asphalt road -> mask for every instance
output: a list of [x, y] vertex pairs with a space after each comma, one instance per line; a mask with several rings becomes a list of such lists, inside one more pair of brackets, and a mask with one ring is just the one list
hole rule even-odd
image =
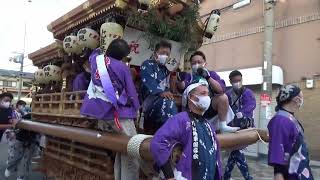
[[[10, 177], [5, 179], [4, 172], [6, 168], [6, 162], [8, 155], [8, 151], [7, 153], [8, 147], [9, 146], [2, 144], [0, 144], [0, 180], [16, 180], [16, 174], [14, 174]], [[26, 180], [43, 180], [43, 176], [40, 173], [36, 172], [30, 172], [29, 178]], [[36, 167], [36, 164], [31, 165], [34, 167]]]
[[[261, 159], [247, 158], [250, 170], [250, 174], [252, 175], [254, 179], [259, 180], [272, 180], [273, 178], [273, 169], [271, 168], [267, 165], [267, 161], [264, 157], [264, 159]], [[8, 154], [7, 153], [8, 146], [6, 145], [1, 145], [0, 143], [0, 180], [13, 180], [17, 179], [15, 174], [10, 177], [11, 178], [6, 178], [4, 177], [4, 173], [6, 166], [6, 162]], [[38, 172], [30, 172], [30, 174], [28, 180], [44, 180], [43, 175], [42, 175]], [[235, 180], [242, 180], [243, 178], [240, 173], [237, 167], [236, 166], [232, 174], [232, 179]], [[320, 167], [312, 167], [313, 174], [315, 179], [320, 179]], [[227, 160], [227, 157], [228, 153], [224, 152], [223, 153], [223, 160], [224, 164]], [[31, 166], [35, 167], [38, 165], [34, 164]]]

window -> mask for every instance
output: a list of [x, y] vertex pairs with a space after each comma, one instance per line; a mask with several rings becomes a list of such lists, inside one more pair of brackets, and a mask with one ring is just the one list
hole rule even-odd
[[32, 87], [32, 83], [30, 82], [23, 82], [23, 87], [30, 87], [28, 88]]
[[3, 86], [6, 87], [16, 87], [17, 83], [13, 81], [3, 81]]
[[0, 86], [3, 86], [3, 81], [0, 81]]

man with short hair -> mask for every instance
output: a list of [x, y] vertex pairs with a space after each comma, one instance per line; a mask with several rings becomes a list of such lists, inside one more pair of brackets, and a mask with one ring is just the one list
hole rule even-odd
[[170, 89], [170, 72], [165, 65], [171, 53], [171, 44], [166, 41], [161, 41], [157, 44], [156, 44], [154, 53], [151, 58], [143, 62], [141, 66], [141, 70], [142, 88], [141, 90], [144, 102], [143, 101], [144, 124], [144, 128], [147, 134], [152, 134], [163, 125], [166, 121], [168, 119], [177, 113], [177, 108], [174, 100], [174, 96]]
[[88, 87], [91, 79], [91, 73], [90, 75], [91, 70], [90, 68], [90, 64], [88, 60], [86, 60], [82, 65], [83, 66], [79, 69], [82, 71], [78, 73], [80, 74], [77, 74], [73, 81], [73, 91], [82, 91], [87, 90]]
[[222, 132], [234, 132], [240, 128], [235, 127], [231, 127], [227, 125], [228, 118], [228, 114], [229, 110], [232, 113], [229, 106], [228, 98], [225, 93], [225, 83], [215, 71], [209, 71], [206, 67], [207, 63], [205, 54], [200, 51], [196, 51], [191, 55], [190, 59], [192, 67], [192, 73], [185, 74], [181, 73], [178, 74], [178, 89], [183, 90], [190, 84], [199, 82], [201, 80], [207, 81], [209, 85], [211, 99], [212, 99], [210, 108], [202, 116], [208, 120], [215, 119], [216, 116], [218, 116], [219, 122], [214, 122], [218, 124], [218, 129]]
[[16, 118], [12, 108], [11, 107], [11, 103], [13, 99], [13, 95], [10, 93], [5, 92], [1, 94], [0, 95], [0, 137], [2, 137], [6, 129], [12, 128], [18, 122], [17, 118]]
[[[241, 71], [235, 70], [230, 73], [229, 78], [231, 85], [232, 83], [232, 88], [227, 91], [226, 93], [228, 97], [230, 105], [236, 116], [232, 122], [231, 121], [231, 126], [240, 127], [241, 129], [245, 129], [254, 126], [253, 119], [253, 113], [256, 106], [256, 102], [255, 97], [252, 91], [248, 88], [242, 85], [242, 76]], [[238, 167], [243, 176], [247, 180], [251, 180], [252, 178], [249, 173], [249, 170], [244, 153], [240, 150], [233, 150], [230, 154], [225, 170], [224, 179], [227, 180], [231, 178], [231, 173], [235, 163]]]
[[[105, 131], [117, 132], [129, 136], [133, 136], [137, 134], [134, 121], [137, 116], [137, 113], [140, 107], [138, 97], [131, 75], [129, 67], [121, 61], [131, 52], [129, 46], [125, 40], [121, 39], [115, 39], [110, 44], [105, 54], [99, 49], [94, 50], [89, 59], [91, 66], [91, 81], [90, 83], [80, 111], [82, 115], [93, 117], [98, 119], [98, 129]], [[115, 180], [139, 180], [139, 165], [138, 160], [121, 153], [117, 153], [115, 158], [114, 171]]]
[[18, 102], [17, 100], [15, 112], [17, 112], [18, 118], [22, 118], [25, 114], [26, 116], [26, 102], [22, 100], [19, 100]]

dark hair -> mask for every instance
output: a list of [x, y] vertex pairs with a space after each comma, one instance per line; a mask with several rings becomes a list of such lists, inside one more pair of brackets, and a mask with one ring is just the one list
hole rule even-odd
[[229, 77], [230, 81], [233, 77], [240, 76], [242, 77], [242, 75], [240, 71], [236, 70], [232, 71], [229, 75]]
[[195, 56], [201, 56], [204, 60], [205, 62], [206, 60], [205, 54], [201, 51], [195, 51], [190, 57], [190, 61], [192, 61], [192, 58]]
[[155, 51], [157, 51], [161, 48], [169, 48], [171, 51], [172, 46], [170, 42], [163, 40], [160, 41], [160, 42], [156, 44], [155, 49]]
[[20, 105], [24, 105], [25, 107], [26, 103], [26, 102], [22, 100], [18, 100], [20, 101], [17, 101], [16, 106], [17, 107]]
[[120, 60], [121, 60], [125, 57], [130, 53], [130, 48], [128, 44], [125, 40], [121, 39], [116, 39], [112, 41], [108, 47], [107, 52], [106, 50], [106, 55], [115, 59]]
[[4, 97], [8, 97], [12, 100], [13, 99], [13, 95], [11, 93], [5, 92], [1, 94], [0, 95], [0, 99], [3, 99]]

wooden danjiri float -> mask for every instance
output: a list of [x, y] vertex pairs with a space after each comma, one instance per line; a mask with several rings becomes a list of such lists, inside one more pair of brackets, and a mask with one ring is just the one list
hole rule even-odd
[[[124, 38], [131, 46], [131, 61], [125, 63], [130, 64], [135, 82], [139, 85], [138, 69], [142, 62], [151, 56], [153, 45], [160, 39], [166, 39], [173, 43], [172, 54], [172, 62], [167, 65], [168, 69], [173, 68], [172, 64], [179, 64], [181, 69], [187, 70], [190, 65], [186, 63], [191, 51], [200, 47], [204, 38], [211, 38], [217, 27], [219, 20], [219, 15], [213, 14], [204, 25], [199, 18], [197, 4], [190, 0], [88, 0], [68, 13], [48, 25], [48, 30], [53, 33], [56, 40], [50, 45], [30, 54], [29, 57], [39, 69], [35, 73], [35, 84], [37, 88], [32, 101], [32, 120], [22, 120], [17, 127], [41, 133], [47, 136], [47, 144], [41, 162], [41, 170], [51, 179], [75, 180], [104, 179], [114, 179], [113, 172], [113, 160], [115, 152], [127, 153], [127, 146], [132, 137], [102, 132], [95, 130], [96, 120], [91, 118], [80, 116], [80, 108], [86, 91], [72, 92], [72, 82], [76, 74], [80, 73], [78, 67], [85, 63], [93, 49], [98, 48], [105, 50], [114, 38]], [[245, 131], [234, 134], [217, 135], [222, 149], [230, 149], [254, 143], [259, 140], [258, 132], [266, 142], [268, 138], [265, 131], [257, 129]], [[138, 135], [140, 140], [136, 148], [136, 152], [129, 152], [129, 155], [135, 155], [147, 162], [152, 163], [152, 159], [149, 149], [150, 137]], [[177, 105], [181, 101], [178, 93], [176, 97]], [[144, 134], [141, 128], [139, 133]], [[149, 175], [141, 173], [144, 177]], [[137, 116], [137, 121], [142, 118]]]

